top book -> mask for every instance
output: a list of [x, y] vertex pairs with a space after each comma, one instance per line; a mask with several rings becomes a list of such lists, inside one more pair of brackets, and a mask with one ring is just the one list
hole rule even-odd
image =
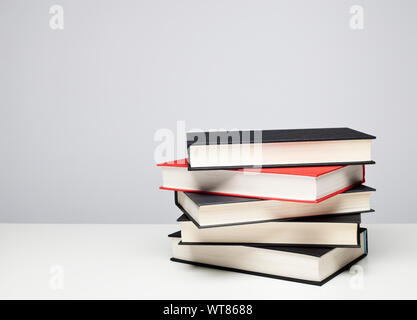
[[284, 167], [307, 166], [349, 165], [364, 164], [374, 164], [371, 158], [371, 140], [377, 137], [348, 128], [319, 128], [315, 129], [263, 130], [228, 131], [187, 132], [188, 165], [190, 170], [229, 169], [237, 169], [255, 167]]

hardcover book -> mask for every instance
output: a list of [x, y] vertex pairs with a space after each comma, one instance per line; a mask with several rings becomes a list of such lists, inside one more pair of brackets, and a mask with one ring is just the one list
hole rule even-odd
[[374, 189], [364, 185], [359, 185], [351, 189], [347, 190], [319, 203], [308, 203], [288, 201], [270, 200], [251, 198], [216, 195], [203, 193], [175, 191], [175, 203], [182, 211], [200, 227], [220, 226], [245, 223], [268, 221], [281, 219], [282, 220], [306, 216], [348, 214], [373, 211], [370, 206], [370, 199]]
[[197, 171], [188, 171], [187, 166], [187, 161], [185, 159], [176, 161], [158, 164], [162, 169], [163, 184], [161, 189], [192, 192], [204, 192], [213, 194], [257, 198], [275, 200], [299, 201], [304, 202], [317, 203], [334, 196], [364, 182], [365, 176], [365, 169], [363, 165], [336, 166], [314, 167], [280, 168], [243, 169]]
[[173, 255], [172, 261], [236, 272], [237, 272], [316, 285], [322, 285], [340, 273], [349, 268], [368, 254], [367, 229], [360, 229], [360, 248], [342, 248], [284, 247], [275, 246], [271, 247], [264, 247], [253, 245], [232, 246], [228, 245], [187, 245], [181, 242], [181, 232], [171, 234]]
[[320, 166], [336, 165], [373, 164], [371, 157], [371, 141], [376, 137], [348, 128], [320, 128], [314, 129], [268, 130], [216, 131], [204, 132], [187, 132], [187, 143], [189, 166], [189, 170], [198, 170], [258, 167]]
[[332, 216], [319, 216], [299, 218], [285, 221], [280, 220], [264, 222], [238, 224], [216, 227], [200, 227], [186, 215], [184, 214], [176, 221], [180, 222], [182, 237], [182, 242], [186, 244], [226, 244], [231, 245], [254, 244], [266, 246], [276, 245], [285, 246], [310, 246], [321, 247], [325, 246], [340, 247], [359, 247], [359, 226], [361, 222], [361, 214], [356, 214]]

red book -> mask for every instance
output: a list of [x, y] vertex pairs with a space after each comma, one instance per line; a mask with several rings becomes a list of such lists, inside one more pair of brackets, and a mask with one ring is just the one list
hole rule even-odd
[[157, 164], [162, 169], [163, 181], [161, 189], [192, 192], [201, 192], [224, 195], [258, 198], [262, 199], [294, 201], [312, 203], [317, 203], [351, 188], [365, 181], [365, 170], [363, 165], [308, 167], [280, 168], [241, 169], [189, 171], [186, 158], [176, 161]]

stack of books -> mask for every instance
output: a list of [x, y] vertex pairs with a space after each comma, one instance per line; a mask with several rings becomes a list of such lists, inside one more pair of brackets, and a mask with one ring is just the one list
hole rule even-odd
[[360, 227], [362, 213], [374, 212], [370, 206], [370, 196], [376, 190], [365, 185], [365, 164], [373, 164], [371, 157], [371, 141], [376, 137], [348, 128], [329, 128], [323, 129], [268, 130], [215, 132], [187, 132], [188, 158], [160, 164], [163, 178], [162, 189], [174, 191], [175, 203], [182, 213], [178, 220], [181, 230], [171, 235], [173, 248], [172, 261], [319, 285], [323, 284], [367, 255], [367, 230]]

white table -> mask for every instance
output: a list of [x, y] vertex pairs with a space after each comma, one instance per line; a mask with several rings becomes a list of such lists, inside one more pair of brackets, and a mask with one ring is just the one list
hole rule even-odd
[[345, 272], [321, 287], [192, 266], [171, 262], [171, 243], [166, 235], [177, 230], [177, 225], [56, 225], [34, 224], [0, 224], [0, 299], [91, 299], [273, 299], [340, 299], [417, 298], [417, 225], [369, 225], [369, 255], [358, 264], [358, 270], [363, 272], [363, 282], [360, 275]]

